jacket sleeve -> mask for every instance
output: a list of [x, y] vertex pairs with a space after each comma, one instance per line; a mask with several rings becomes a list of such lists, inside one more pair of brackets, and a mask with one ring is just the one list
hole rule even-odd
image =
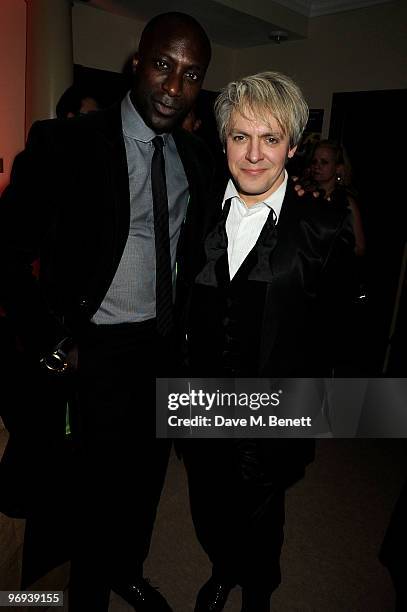
[[30, 132], [25, 150], [17, 155], [12, 168], [10, 184], [5, 189], [0, 200], [0, 301], [4, 307], [7, 315], [14, 324], [17, 333], [26, 349], [39, 356], [51, 350], [63, 338], [67, 337], [70, 333], [52, 311], [45, 297], [40, 280], [36, 279], [32, 272], [33, 263], [38, 259], [53, 233], [57, 212], [54, 208], [49, 194], [52, 188], [52, 144], [55, 126], [53, 120], [34, 124]]

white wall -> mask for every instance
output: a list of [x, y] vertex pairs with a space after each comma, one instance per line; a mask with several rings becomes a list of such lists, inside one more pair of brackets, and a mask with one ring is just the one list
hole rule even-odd
[[[84, 5], [74, 4], [73, 9], [73, 29], [74, 63], [90, 67], [118, 72], [120, 73], [128, 57], [137, 50], [140, 35], [145, 24], [136, 20], [116, 15]], [[235, 66], [235, 51], [219, 45], [213, 45], [213, 58], [204, 83], [204, 88], [216, 91], [233, 78]]]
[[292, 76], [302, 86], [311, 108], [324, 108], [324, 136], [328, 133], [332, 93], [340, 92], [407, 88], [407, 1], [399, 0], [392, 3], [310, 19], [309, 39], [270, 45], [237, 51], [237, 77], [267, 69], [277, 70]]
[[[407, 4], [406, 0], [396, 0], [391, 3], [310, 19], [308, 39], [236, 50], [214, 44], [212, 61], [204, 85], [205, 89], [218, 90], [234, 78], [267, 69], [279, 70], [290, 75], [301, 84], [311, 108], [324, 108], [324, 136], [328, 133], [332, 95], [336, 92], [407, 88]], [[143, 23], [129, 18], [121, 17], [83, 5], [73, 5], [74, 62], [87, 66], [120, 72], [126, 59], [137, 47]]]

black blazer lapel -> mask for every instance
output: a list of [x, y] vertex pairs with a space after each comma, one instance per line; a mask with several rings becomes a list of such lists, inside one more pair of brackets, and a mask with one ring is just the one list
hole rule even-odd
[[185, 219], [179, 240], [177, 257], [182, 269], [184, 280], [189, 279], [189, 283], [194, 278], [204, 264], [203, 253], [203, 242], [220, 207], [218, 194], [215, 194], [214, 167], [212, 155], [205, 143], [181, 129], [174, 131], [173, 136], [187, 177], [189, 188], [189, 200]]
[[259, 367], [259, 371], [262, 372], [267, 362], [275, 341], [281, 322], [284, 318], [285, 300], [279, 299], [279, 287], [276, 288], [276, 281], [282, 271], [286, 270], [287, 266], [287, 260], [295, 248], [293, 244], [293, 237], [296, 233], [299, 221], [297, 212], [298, 208], [298, 201], [293, 201], [298, 198], [293, 192], [289, 183], [283, 202], [278, 222], [275, 231], [275, 236], [276, 240], [270, 262], [271, 269], [273, 280], [268, 284], [266, 292], [263, 319], [260, 350]]
[[128, 235], [130, 216], [130, 196], [127, 160], [126, 152], [122, 129], [121, 114], [121, 105], [118, 103], [105, 110], [92, 114], [92, 119], [94, 123], [94, 127], [104, 139], [110, 154], [107, 166], [110, 173], [112, 183], [111, 196], [114, 203], [114, 213], [116, 221], [115, 227], [116, 229], [115, 250], [119, 259], [124, 249]]
[[182, 164], [187, 178], [189, 190], [189, 199], [185, 219], [187, 226], [191, 232], [195, 235], [200, 221], [199, 217], [202, 212], [197, 204], [202, 193], [202, 186], [200, 178], [199, 168], [196, 160], [191, 152], [191, 148], [188, 144], [188, 136], [184, 134], [182, 130], [176, 130], [173, 135]]

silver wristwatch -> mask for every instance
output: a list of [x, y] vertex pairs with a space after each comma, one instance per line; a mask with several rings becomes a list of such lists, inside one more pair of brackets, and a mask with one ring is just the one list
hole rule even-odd
[[68, 364], [67, 357], [69, 352], [74, 345], [74, 341], [68, 337], [59, 342], [52, 352], [53, 353], [48, 354], [41, 359], [40, 362], [46, 369], [52, 372], [59, 373], [64, 373], [68, 368]]

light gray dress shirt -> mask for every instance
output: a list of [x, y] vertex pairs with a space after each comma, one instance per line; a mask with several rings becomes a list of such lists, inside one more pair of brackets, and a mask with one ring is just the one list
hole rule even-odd
[[[130, 199], [130, 223], [128, 239], [119, 265], [110, 287], [92, 321], [97, 324], [112, 324], [144, 321], [155, 317], [156, 255], [155, 257], [154, 221], [151, 182], [151, 164], [154, 148], [152, 140], [156, 135], [144, 122], [132, 104], [129, 93], [121, 104], [121, 113], [128, 168]], [[176, 251], [182, 223], [184, 219], [189, 196], [187, 179], [173, 137], [168, 134], [163, 134], [167, 191], [168, 195], [170, 245], [173, 276], [173, 284], [175, 280]]]

